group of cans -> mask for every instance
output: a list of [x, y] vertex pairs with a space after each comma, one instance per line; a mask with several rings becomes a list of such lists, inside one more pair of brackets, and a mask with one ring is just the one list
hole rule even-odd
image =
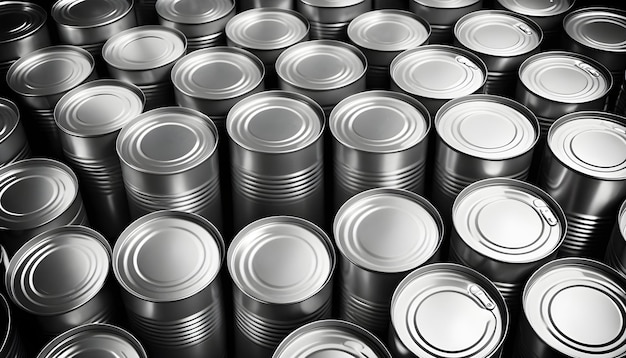
[[36, 2], [0, 1], [0, 241], [0, 358], [118, 356], [133, 358], [260, 357], [499, 358], [624, 357], [626, 353], [626, 11], [620, 2], [592, 5], [577, 0], [378, 0], [65, 0]]

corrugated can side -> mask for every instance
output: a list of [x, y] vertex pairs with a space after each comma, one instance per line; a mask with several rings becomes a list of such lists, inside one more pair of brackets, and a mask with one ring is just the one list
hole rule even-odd
[[409, 0], [408, 4], [409, 10], [424, 18], [431, 25], [432, 31], [430, 39], [430, 44], [452, 44], [454, 37], [453, 33], [454, 25], [462, 16], [480, 10], [483, 6], [483, 0], [455, 0], [443, 2], [436, 0]]
[[2, 336], [0, 336], [0, 357], [7, 358], [26, 358], [26, 354], [18, 331], [16, 331], [16, 318], [8, 301], [2, 292], [0, 295], [0, 322], [2, 329]]
[[625, 199], [617, 213], [617, 217], [605, 256], [604, 262], [626, 276], [626, 201]]
[[30, 146], [28, 142], [24, 128], [22, 124], [23, 118], [21, 117], [19, 109], [15, 103], [8, 99], [0, 97], [0, 167], [11, 163], [17, 161], [30, 157], [31, 153]]

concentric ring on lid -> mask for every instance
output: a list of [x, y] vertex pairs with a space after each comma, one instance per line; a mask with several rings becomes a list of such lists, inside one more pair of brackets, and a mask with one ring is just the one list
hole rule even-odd
[[380, 51], [400, 51], [420, 46], [426, 42], [430, 35], [430, 27], [426, 21], [411, 12], [389, 9], [366, 12], [360, 15], [350, 22], [347, 29], [348, 36], [353, 43], [360, 47]]
[[236, 1], [228, 0], [197, 1], [193, 0], [182, 0], [158, 1], [155, 2], [155, 9], [159, 16], [174, 23], [191, 24], [201, 24], [210, 22], [221, 19], [233, 11]]
[[87, 28], [105, 25], [112, 23], [120, 19], [132, 11], [134, 1], [124, 0], [58, 0], [53, 5], [51, 9], [51, 15], [57, 24], [79, 28]]
[[17, 129], [20, 122], [20, 114], [18, 106], [10, 100], [5, 98], [0, 98], [0, 143], [10, 137], [13, 132]]
[[40, 6], [30, 2], [14, 1], [2, 1], [0, 4], [0, 44], [6, 44], [29, 36], [34, 33], [45, 25], [47, 17], [46, 11]]
[[523, 15], [537, 17], [547, 17], [559, 15], [564, 13], [571, 9], [575, 2], [575, 0], [554, 0], [546, 2], [545, 0], [497, 0], [499, 4], [506, 8], [507, 10], [522, 14]]
[[608, 8], [592, 7], [590, 8], [583, 8], [566, 15], [563, 23], [563, 27], [566, 33], [574, 40], [590, 48], [613, 52], [626, 52], [626, 11]]
[[118, 281], [122, 287], [135, 297], [152, 302], [170, 302], [186, 299], [201, 291], [215, 280], [221, 268], [225, 251], [224, 243], [217, 229], [209, 221], [198, 215], [182, 212], [165, 210], [149, 213], [131, 223], [120, 235], [113, 248], [113, 270]]
[[290, 10], [275, 8], [257, 8], [244, 11], [234, 16], [226, 25], [225, 32], [228, 39], [240, 47], [258, 50], [271, 50], [285, 48], [302, 41], [308, 36], [309, 30], [309, 23], [300, 13]]

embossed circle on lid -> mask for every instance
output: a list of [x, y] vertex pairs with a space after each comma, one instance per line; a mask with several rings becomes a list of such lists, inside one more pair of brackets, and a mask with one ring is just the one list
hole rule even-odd
[[563, 27], [567, 35], [579, 43], [594, 49], [598, 49], [604, 51], [617, 52], [621, 53], [626, 52], [626, 11], [608, 8], [582, 8], [567, 15], [563, 22]]
[[58, 0], [52, 5], [51, 14], [56, 23], [63, 25], [80, 28], [95, 27], [113, 23], [129, 13], [132, 9], [133, 2], [128, 0]]
[[544, 17], [555, 16], [566, 12], [571, 9], [575, 2], [575, 0], [553, 0], [549, 1], [541, 0], [497, 0], [499, 4], [500, 4], [508, 10], [528, 16], [539, 17]]
[[226, 25], [225, 32], [228, 39], [240, 47], [258, 50], [270, 50], [286, 48], [303, 40], [308, 36], [309, 30], [309, 25], [307, 20], [300, 14], [294, 11], [277, 8], [257, 8], [242, 12], [234, 16]]
[[165, 19], [175, 23], [192, 24], [201, 24], [210, 22], [221, 19], [233, 11], [236, 3], [232, 0], [215, 0], [207, 1], [185, 0], [171, 0], [165, 1], [161, 0], [157, 0], [154, 5], [156, 12]]
[[10, 137], [17, 127], [20, 121], [20, 115], [18, 106], [10, 100], [5, 98], [0, 98], [0, 143]]
[[380, 51], [400, 51], [417, 47], [425, 43], [428, 39], [430, 35], [430, 27], [427, 22], [411, 12], [396, 10], [386, 9], [367, 12], [360, 15], [350, 22], [347, 30], [348, 36], [352, 42], [360, 47]]
[[47, 15], [45, 10], [41, 7], [33, 3], [20, 1], [2, 1], [0, 4], [0, 46], [10, 42], [25, 38], [29, 36], [44, 26], [46, 22]]

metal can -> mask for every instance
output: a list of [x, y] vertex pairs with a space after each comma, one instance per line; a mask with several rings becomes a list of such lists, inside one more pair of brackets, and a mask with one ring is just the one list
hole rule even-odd
[[510, 319], [504, 299], [495, 286], [484, 276], [472, 269], [452, 263], [435, 263], [418, 268], [409, 274], [397, 287], [392, 298], [390, 336], [388, 345], [393, 356], [398, 358], [455, 357], [478, 357], [495, 358], [500, 357], [503, 343], [507, 334]]
[[296, 0], [296, 7], [297, 11], [303, 14], [309, 21], [311, 28], [310, 37], [315, 40], [346, 40], [346, 30], [350, 22], [358, 16], [371, 10], [373, 5], [371, 0], [347, 0], [343, 1], [323, 0]]
[[430, 24], [432, 31], [430, 39], [430, 43], [435, 44], [452, 44], [454, 38], [453, 31], [455, 23], [464, 15], [480, 10], [483, 5], [483, 0], [449, 0], [445, 1], [437, 0], [409, 0], [409, 10], [422, 17]]
[[327, 319], [313, 322], [302, 326], [292, 332], [282, 341], [273, 354], [271, 358], [287, 358], [302, 357], [322, 354], [334, 356], [336, 355], [350, 357], [393, 358], [388, 350], [381, 341], [364, 328], [342, 320]]
[[258, 8], [277, 8], [289, 10], [295, 10], [295, 0], [237, 0], [238, 11], [243, 12], [247, 10]]
[[144, 216], [131, 223], [122, 233], [115, 244], [113, 252], [113, 270], [118, 282], [122, 288], [121, 293], [130, 326], [145, 345], [151, 357], [187, 357], [191, 358], [212, 356], [226, 358], [226, 335], [221, 283], [219, 274], [225, 255], [225, 245], [221, 235], [214, 225], [198, 215], [174, 211], [158, 211]]
[[565, 258], [552, 261], [539, 268], [530, 278], [524, 289], [523, 296], [523, 312], [520, 316], [519, 327], [516, 343], [516, 357], [523, 358], [599, 357], [623, 357], [626, 352], [626, 290], [626, 279], [609, 267], [596, 261], [580, 258]]
[[22, 123], [23, 119], [21, 118], [19, 110], [16, 104], [9, 100], [4, 98], [0, 98], [0, 167], [4, 166], [13, 162], [31, 157], [31, 150]]
[[626, 118], [606, 112], [584, 111], [568, 114], [558, 119], [551, 127], [547, 139], [547, 149], [543, 159], [539, 186], [555, 199], [564, 210], [568, 224], [567, 234], [559, 252], [559, 256], [577, 256], [601, 258], [605, 251], [619, 206], [626, 197]]
[[399, 189], [378, 188], [365, 191], [350, 198], [338, 211], [334, 219], [333, 232], [336, 246], [341, 254], [339, 260], [339, 300], [337, 301], [339, 318], [352, 322], [366, 329], [382, 339], [388, 338], [389, 316], [392, 295], [399, 282], [413, 270], [426, 264], [438, 261], [441, 245], [444, 235], [444, 224], [435, 207], [422, 197], [414, 193]]
[[625, 276], [626, 276], [626, 201], [625, 199], [617, 213], [617, 218], [606, 252], [604, 262], [612, 267]]
[[255, 221], [238, 232], [228, 249], [227, 257], [228, 269], [233, 282], [234, 318], [234, 357], [270, 357], [283, 339], [295, 329], [307, 323], [322, 319], [330, 318], [331, 313], [333, 273], [336, 259], [333, 244], [325, 233], [319, 227], [304, 219], [288, 216], [272, 216]]
[[13, 310], [3, 292], [0, 296], [0, 326], [2, 329], [2, 334], [0, 337], [0, 357], [5, 358], [27, 358], [26, 353], [19, 333], [16, 329], [16, 319]]

